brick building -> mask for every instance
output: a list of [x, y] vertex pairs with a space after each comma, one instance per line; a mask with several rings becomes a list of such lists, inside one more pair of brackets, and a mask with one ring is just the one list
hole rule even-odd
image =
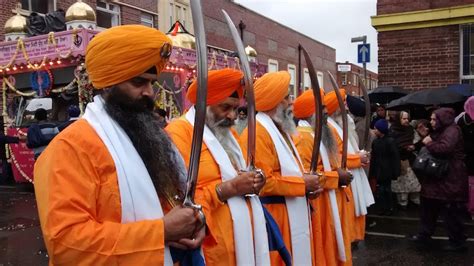
[[377, 15], [372, 17], [372, 25], [378, 32], [379, 85], [400, 86], [407, 89], [416, 90], [443, 87], [451, 84], [468, 83], [474, 83], [474, 61], [472, 61], [474, 50], [471, 45], [474, 35], [470, 34], [474, 31], [474, 0], [419, 0], [415, 1], [407, 0], [377, 0]]
[[[359, 75], [362, 80], [364, 77], [364, 69], [357, 65], [347, 61], [344, 63], [336, 62], [337, 70], [337, 78], [338, 86], [345, 88], [347, 93], [351, 95], [357, 95], [361, 97], [362, 93], [359, 89]], [[366, 88], [370, 91], [378, 86], [378, 74], [367, 69], [367, 77]]]

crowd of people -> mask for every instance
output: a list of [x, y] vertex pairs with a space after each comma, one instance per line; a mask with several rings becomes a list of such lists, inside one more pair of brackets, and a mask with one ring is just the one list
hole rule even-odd
[[[35, 190], [41, 226], [51, 264], [113, 264], [136, 265], [148, 263], [171, 265], [177, 262], [188, 265], [352, 265], [352, 244], [364, 239], [368, 208], [380, 200], [380, 215], [392, 215], [396, 199], [401, 209], [411, 204], [420, 205], [421, 228], [412, 239], [421, 245], [429, 242], [440, 213], [444, 215], [450, 238], [447, 250], [462, 250], [466, 239], [461, 219], [468, 199], [466, 162], [470, 165], [469, 174], [473, 174], [474, 97], [469, 98], [465, 105], [465, 111], [456, 118], [452, 108], [440, 108], [433, 112], [430, 119], [411, 122], [409, 112], [398, 112], [389, 118], [383, 106], [378, 106], [371, 124], [372, 145], [362, 145], [361, 124], [365, 115], [345, 90], [336, 88], [343, 97], [350, 113], [340, 111], [336, 91], [318, 89], [322, 99], [321, 141], [316, 171], [311, 173], [316, 119], [313, 89], [307, 90], [293, 101], [288, 92], [290, 74], [285, 71], [267, 73], [255, 81], [256, 133], [255, 165], [259, 170], [247, 170], [248, 139], [253, 137], [247, 126], [247, 110], [243, 105], [243, 73], [235, 69], [209, 70], [208, 75], [208, 92], [204, 132], [194, 199], [205, 215], [205, 224], [193, 209], [182, 205], [186, 184], [186, 170], [190, 165], [198, 86], [196, 79], [188, 89], [185, 97], [193, 105], [179, 118], [169, 122], [165, 110], [156, 109], [152, 84], [165, 66], [170, 56], [171, 40], [158, 30], [136, 25], [112, 27], [98, 34], [88, 45], [85, 60], [88, 74], [97, 93], [80, 120], [77, 110], [68, 122], [60, 126], [47, 124], [45, 110], [38, 110], [35, 116], [38, 123], [29, 128], [27, 145], [34, 150], [36, 162], [34, 170]], [[444, 177], [421, 176], [411, 168], [423, 149], [447, 162], [450, 168]], [[347, 167], [342, 167], [344, 141], [348, 142]], [[343, 131], [345, 115], [348, 121], [349, 137], [345, 141]]]

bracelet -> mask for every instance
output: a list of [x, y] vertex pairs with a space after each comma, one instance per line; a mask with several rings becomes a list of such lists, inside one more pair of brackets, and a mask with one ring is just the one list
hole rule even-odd
[[218, 183], [220, 184], [216, 184], [215, 189], [217, 196], [220, 201], [224, 203], [227, 201], [223, 200], [222, 190], [220, 185], [223, 183]]

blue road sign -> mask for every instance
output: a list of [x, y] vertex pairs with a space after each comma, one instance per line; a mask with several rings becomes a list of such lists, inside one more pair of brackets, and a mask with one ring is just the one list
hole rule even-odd
[[370, 61], [370, 44], [366, 43], [368, 44], [359, 44], [358, 47], [358, 63], [369, 63]]

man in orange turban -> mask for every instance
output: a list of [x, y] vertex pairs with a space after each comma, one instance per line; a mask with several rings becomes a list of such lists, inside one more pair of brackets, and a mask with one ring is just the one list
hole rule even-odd
[[152, 83], [168, 60], [172, 42], [158, 30], [139, 25], [129, 25], [110, 28], [98, 34], [89, 44], [86, 54], [86, 66], [93, 85], [101, 91], [87, 107], [84, 116], [55, 137], [36, 162], [34, 171], [36, 196], [41, 225], [51, 265], [143, 265], [147, 264], [173, 265], [169, 246], [194, 249], [198, 247], [204, 238], [204, 228], [195, 234], [194, 229], [200, 225], [191, 208], [171, 207], [173, 197], [183, 191], [185, 166], [183, 161], [153, 116], [153, 94]]
[[[291, 254], [293, 265], [309, 265], [314, 263], [310, 225], [310, 218], [308, 214], [308, 204], [306, 194], [314, 195], [320, 192], [318, 175], [305, 174], [303, 166], [298, 153], [290, 136], [296, 131], [292, 113], [292, 102], [289, 98], [288, 90], [290, 79], [289, 73], [284, 71], [265, 74], [254, 83], [257, 116], [256, 139], [256, 165], [263, 170], [267, 177], [267, 181], [260, 194], [261, 201], [273, 216], [281, 232], [286, 247]], [[283, 261], [277, 253], [271, 253], [272, 265], [284, 265]], [[247, 143], [248, 131], [244, 130], [242, 137], [242, 143]]]
[[[202, 205], [205, 214], [209, 234], [204, 241], [203, 248], [205, 260], [208, 265], [270, 265], [268, 242], [264, 216], [261, 204], [257, 197], [245, 197], [246, 194], [258, 194], [265, 182], [263, 176], [254, 172], [243, 172], [246, 166], [242, 151], [238, 143], [238, 134], [232, 127], [237, 116], [237, 111], [243, 92], [242, 83], [243, 73], [233, 69], [211, 70], [208, 76], [208, 90], [206, 118], [197, 184], [195, 199], [198, 204]], [[166, 129], [172, 139], [189, 165], [190, 152], [195, 114], [194, 105], [183, 117], [170, 123]], [[197, 79], [189, 87], [186, 97], [191, 103], [196, 104], [197, 84]]]
[[[367, 208], [374, 203], [374, 199], [370, 187], [367, 177], [363, 168], [369, 161], [366, 151], [359, 151], [356, 135], [355, 128], [352, 118], [348, 116], [348, 154], [347, 168], [353, 173], [354, 179], [350, 187], [349, 187], [353, 196], [351, 203], [347, 211], [346, 220], [352, 220], [353, 225], [349, 226], [351, 233], [352, 242], [353, 241], [363, 240], [365, 235], [365, 216], [367, 213]], [[337, 100], [334, 92], [332, 91], [325, 96], [325, 101], [332, 107], [327, 109], [329, 114], [328, 122], [337, 134], [337, 138], [340, 143], [340, 151], [342, 151], [342, 120], [341, 113], [337, 104]], [[343, 98], [345, 101], [345, 95], [344, 90], [340, 89]]]
[[[312, 207], [312, 228], [314, 236], [314, 246], [317, 265], [326, 265], [351, 264], [350, 243], [350, 238], [344, 239], [343, 232], [341, 225], [340, 212], [338, 199], [346, 196], [340, 186], [349, 184], [351, 179], [347, 171], [340, 169], [338, 162], [339, 158], [338, 147], [331, 129], [327, 124], [327, 112], [323, 106], [322, 137], [322, 141], [319, 154], [318, 169], [322, 171], [326, 181], [323, 186], [324, 190], [319, 198], [310, 201]], [[306, 91], [295, 100], [294, 105], [294, 109], [295, 117], [299, 119], [297, 128], [298, 132], [294, 137], [295, 143], [304, 165], [306, 171], [309, 171], [313, 150], [314, 137], [315, 111], [315, 103], [312, 89]], [[324, 92], [321, 88], [322, 99], [324, 99]]]

